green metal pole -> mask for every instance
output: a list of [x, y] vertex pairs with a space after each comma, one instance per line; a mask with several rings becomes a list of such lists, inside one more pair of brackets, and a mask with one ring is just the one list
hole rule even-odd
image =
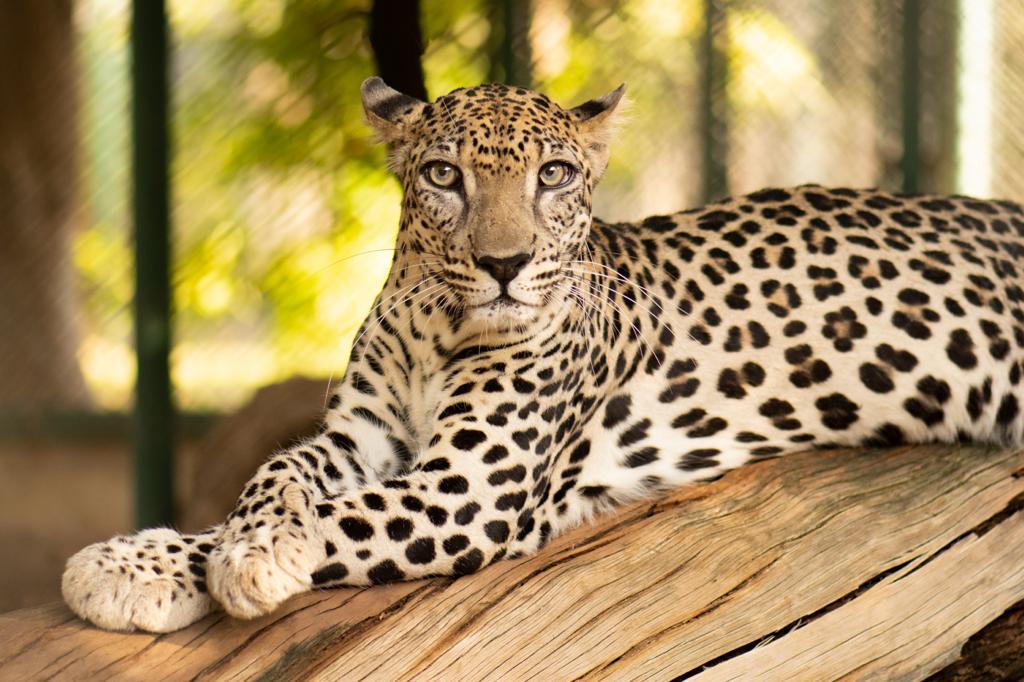
[[526, 88], [532, 87], [532, 54], [529, 39], [529, 28], [532, 5], [531, 0], [502, 0], [502, 8], [504, 31], [502, 46], [502, 60], [504, 67], [505, 83]]
[[901, 164], [904, 192], [915, 193], [920, 191], [920, 177], [921, 145], [920, 139], [921, 95], [921, 48], [920, 44], [921, 10], [920, 0], [904, 0], [902, 51], [902, 142], [903, 146]]
[[726, 109], [727, 85], [727, 58], [720, 46], [717, 34], [724, 29], [725, 13], [722, 0], [704, 0], [704, 24], [700, 47], [702, 72], [701, 90], [700, 128], [702, 152], [702, 192], [705, 203], [723, 198], [729, 194], [727, 169], [728, 145], [728, 125]]
[[168, 99], [168, 30], [164, 0], [134, 0], [131, 26], [132, 136], [133, 158], [133, 214], [136, 258], [135, 333], [137, 359], [135, 445], [135, 489], [136, 523], [139, 528], [173, 522], [173, 456], [174, 414], [169, 367], [171, 340]]

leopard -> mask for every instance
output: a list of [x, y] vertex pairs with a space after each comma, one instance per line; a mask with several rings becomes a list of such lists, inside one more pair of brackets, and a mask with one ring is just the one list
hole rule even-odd
[[366, 120], [387, 149], [388, 164], [403, 186], [400, 222], [390, 273], [357, 337], [343, 379], [331, 389], [317, 434], [272, 455], [250, 479], [224, 523], [193, 534], [158, 527], [92, 544], [68, 559], [62, 582], [63, 598], [74, 613], [104, 629], [164, 632], [180, 629], [220, 608], [237, 618], [267, 615], [291, 596], [314, 589], [471, 574], [501, 559], [530, 556], [567, 530], [627, 503], [720, 477], [729, 469], [799, 451], [936, 442], [1021, 443], [1024, 363], [1024, 210], [1012, 201], [810, 185], [769, 188], [677, 213], [614, 224], [593, 217], [593, 193], [609, 162], [612, 134], [621, 117], [624, 86], [570, 109], [537, 92], [498, 83], [466, 87], [425, 103], [370, 77], [360, 88]]

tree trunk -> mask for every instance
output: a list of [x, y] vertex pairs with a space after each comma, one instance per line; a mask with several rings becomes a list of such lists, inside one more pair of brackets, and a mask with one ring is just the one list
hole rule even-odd
[[1010, 678], [1020, 678], [1005, 636], [971, 637], [1024, 597], [1024, 452], [942, 444], [878, 451], [808, 452], [744, 467], [713, 483], [685, 488], [661, 499], [633, 504], [559, 538], [535, 557], [495, 564], [470, 577], [423, 580], [365, 589], [342, 589], [297, 596], [268, 617], [240, 622], [218, 612], [180, 632], [160, 636], [103, 632], [80, 621], [60, 605], [0, 615], [0, 679], [70, 678], [193, 679], [644, 679], [743, 680], [920, 679], [956, 661], [965, 642], [965, 652], [999, 664]]
[[0, 2], [0, 219], [0, 409], [33, 410], [45, 407], [65, 407], [86, 404], [88, 395], [76, 359], [77, 343], [73, 273], [71, 265], [70, 241], [75, 199], [76, 98], [71, 0]]
[[380, 77], [392, 88], [423, 101], [428, 101], [421, 59], [424, 49], [420, 20], [419, 0], [374, 0], [370, 13], [369, 38]]

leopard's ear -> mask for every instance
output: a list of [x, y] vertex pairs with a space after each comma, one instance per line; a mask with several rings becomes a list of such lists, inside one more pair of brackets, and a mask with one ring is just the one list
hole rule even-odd
[[600, 179], [606, 168], [609, 156], [609, 145], [619, 114], [625, 108], [623, 98], [626, 88], [625, 82], [614, 90], [601, 97], [590, 100], [570, 110], [571, 115], [584, 141], [585, 151], [591, 164], [595, 180]]
[[400, 139], [407, 124], [419, 118], [427, 104], [416, 98], [402, 93], [390, 87], [379, 77], [372, 77], [365, 80], [361, 86], [362, 103], [367, 121], [379, 134], [384, 142], [391, 144]]

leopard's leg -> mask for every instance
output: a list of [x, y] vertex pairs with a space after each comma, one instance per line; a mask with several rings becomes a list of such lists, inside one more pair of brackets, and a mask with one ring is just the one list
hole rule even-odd
[[[169, 528], [150, 529], [87, 546], [68, 560], [62, 582], [64, 600], [76, 614], [104, 628], [129, 631], [139, 629], [154, 632], [166, 632], [181, 628], [201, 618], [218, 606], [207, 590], [207, 563], [210, 554], [221, 541], [224, 524], [197, 534], [184, 534]], [[281, 467], [287, 467], [290, 475], [326, 498], [377, 481], [379, 475], [393, 473], [409, 465], [391, 448], [386, 450], [379, 447], [392, 441], [377, 429], [363, 429], [362, 443], [381, 454], [374, 459], [362, 458], [358, 449], [323, 434], [268, 460], [245, 488], [228, 522], [268, 505], [266, 481], [276, 479]], [[308, 584], [309, 568], [303, 564], [304, 578], [298, 584]], [[257, 534], [265, 532], [263, 525], [248, 529]], [[327, 423], [345, 417], [330, 413]]]
[[[499, 369], [489, 374], [473, 375], [473, 382], [451, 381], [452, 395], [440, 399], [433, 434], [417, 465], [406, 476], [392, 477], [331, 497], [306, 482], [295, 456], [283, 456], [273, 465], [275, 475], [261, 506], [238, 509], [229, 521], [221, 543], [211, 553], [208, 570], [210, 591], [231, 615], [251, 618], [270, 612], [287, 597], [316, 586], [365, 585], [435, 575], [467, 574], [513, 551], [535, 546], [541, 524], [533, 519], [549, 501], [548, 471], [563, 434], [542, 404], [508, 424], [498, 417], [509, 414], [510, 395], [498, 393], [496, 387], [513, 384]], [[357, 440], [348, 433], [328, 433], [338, 441]]]

